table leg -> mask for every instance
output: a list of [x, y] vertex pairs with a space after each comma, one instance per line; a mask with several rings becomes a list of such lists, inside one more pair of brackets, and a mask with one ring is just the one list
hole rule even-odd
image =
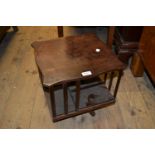
[[120, 70], [119, 73], [117, 81], [114, 92], [114, 97], [116, 97], [118, 89], [120, 82], [123, 72], [124, 71]]
[[58, 37], [63, 37], [63, 26], [57, 26], [58, 32]]

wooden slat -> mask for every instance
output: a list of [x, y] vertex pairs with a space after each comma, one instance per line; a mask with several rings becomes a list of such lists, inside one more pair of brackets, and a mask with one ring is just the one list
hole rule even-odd
[[111, 72], [110, 75], [110, 79], [108, 89], [110, 90], [112, 85], [114, 72]]
[[80, 96], [80, 81], [76, 81], [76, 97], [75, 110], [78, 111], [79, 110], [79, 106]]
[[56, 110], [55, 101], [54, 88], [52, 85], [49, 90], [50, 94], [51, 103], [53, 116], [55, 117], [56, 115]]
[[53, 119], [55, 122], [58, 121], [71, 117], [72, 117], [82, 114], [90, 112], [88, 111], [93, 111], [99, 109], [103, 107], [106, 107], [110, 105], [114, 104], [115, 100], [111, 100], [113, 101], [108, 102], [110, 101], [103, 103], [105, 104], [95, 104], [97, 105], [86, 107], [79, 110], [81, 111], [79, 111], [75, 113], [76, 112], [71, 112], [67, 115], [64, 114], [60, 115]]
[[67, 87], [67, 83], [64, 83], [63, 86], [64, 100], [64, 111], [66, 115], [68, 112], [68, 96]]
[[119, 71], [119, 73], [117, 81], [114, 92], [114, 97], [116, 97], [118, 89], [120, 82], [122, 74], [122, 71]]

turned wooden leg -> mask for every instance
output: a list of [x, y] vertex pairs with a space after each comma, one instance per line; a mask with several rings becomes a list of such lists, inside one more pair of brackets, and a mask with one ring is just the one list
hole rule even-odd
[[63, 37], [63, 26], [57, 26], [58, 32], [58, 37]]
[[132, 59], [131, 66], [130, 65], [131, 69], [131, 70], [133, 74], [135, 77], [139, 77], [143, 76], [144, 68], [143, 64], [140, 57], [138, 53], [135, 53]]
[[12, 26], [12, 27], [15, 33], [16, 32], [18, 31], [18, 27], [16, 26]]

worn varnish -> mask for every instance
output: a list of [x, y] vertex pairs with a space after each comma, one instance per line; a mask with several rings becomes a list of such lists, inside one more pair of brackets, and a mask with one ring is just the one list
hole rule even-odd
[[[48, 106], [45, 100], [44, 94], [42, 89], [37, 70], [34, 60], [34, 53], [32, 47], [30, 46], [33, 41], [40, 40], [44, 40], [53, 39], [58, 37], [57, 31], [57, 27], [19, 27], [19, 31], [14, 35], [10, 32], [6, 37], [4, 41], [0, 45], [0, 49], [4, 53], [0, 59], [0, 128], [155, 128], [155, 106], [154, 102], [155, 92], [153, 88], [147, 83], [148, 79], [143, 79], [146, 77], [139, 78], [135, 80], [131, 73], [129, 69], [126, 69], [121, 81], [121, 82], [117, 96], [117, 100], [115, 105], [96, 111], [96, 116], [91, 118], [89, 114], [85, 114], [72, 118], [56, 123], [52, 123], [52, 122]], [[70, 27], [64, 27], [64, 35], [74, 35], [74, 34]], [[111, 89], [116, 82], [115, 79], [112, 84]], [[109, 82], [109, 79], [107, 75], [106, 82]], [[99, 32], [102, 34], [104, 33], [101, 31]]]

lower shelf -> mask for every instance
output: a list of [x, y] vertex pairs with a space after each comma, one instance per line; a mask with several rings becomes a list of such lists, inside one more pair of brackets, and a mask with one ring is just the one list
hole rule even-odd
[[52, 119], [55, 121], [56, 121], [60, 120], [74, 116], [84, 113], [92, 111], [106, 106], [115, 102], [115, 98], [111, 94], [107, 88], [108, 87], [105, 87], [99, 78], [95, 78], [90, 80], [81, 81], [80, 88], [80, 94], [79, 107], [78, 112], [75, 108], [76, 98], [76, 87], [74, 83], [72, 83], [68, 84], [67, 90], [68, 98], [68, 113], [66, 114], [65, 115], [64, 104], [63, 89], [61, 85], [55, 87], [54, 92], [55, 99], [56, 117]]
[[[80, 88], [80, 103], [79, 107], [82, 108], [84, 108], [88, 106], [92, 106], [98, 104], [102, 104], [100, 103], [104, 104], [104, 103], [109, 101], [114, 100], [114, 98], [110, 93], [106, 87], [100, 82], [102, 81], [93, 81], [95, 82], [90, 81], [86, 81], [87, 83], [82, 84]], [[74, 106], [75, 105], [76, 99], [76, 90], [75, 86], [73, 86], [69, 88], [69, 93], [70, 91], [69, 95], [70, 94], [73, 101]]]

